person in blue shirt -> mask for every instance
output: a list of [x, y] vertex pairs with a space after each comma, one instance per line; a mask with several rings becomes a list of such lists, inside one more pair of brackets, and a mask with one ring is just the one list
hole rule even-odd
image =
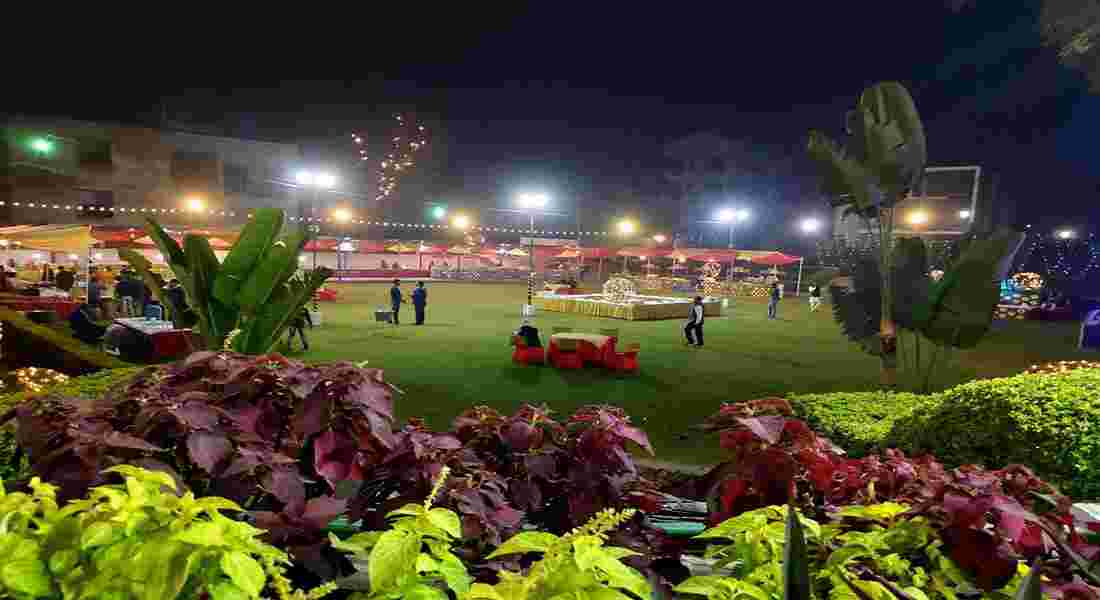
[[393, 285], [390, 290], [390, 296], [392, 308], [392, 318], [394, 326], [399, 324], [399, 312], [403, 299], [402, 293], [400, 287], [400, 282], [397, 278], [393, 280]]
[[779, 286], [777, 282], [772, 282], [769, 293], [768, 314], [768, 319], [773, 320], [777, 318], [777, 308], [782, 296]]
[[418, 282], [416, 287], [411, 294], [412, 301], [415, 313], [415, 324], [420, 325], [424, 324], [427, 295], [423, 282]]

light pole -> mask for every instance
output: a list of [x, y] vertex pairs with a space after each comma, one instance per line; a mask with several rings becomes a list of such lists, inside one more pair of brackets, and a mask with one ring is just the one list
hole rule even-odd
[[[739, 209], [725, 208], [719, 211], [717, 221], [728, 225], [728, 249], [732, 251], [734, 249], [733, 238], [735, 225], [748, 220], [750, 214], [747, 209]], [[732, 278], [736, 257], [731, 251], [728, 279], [732, 281]]]
[[[303, 170], [295, 174], [295, 181], [300, 186], [313, 189], [313, 209], [316, 210], [321, 190], [330, 190], [336, 187], [337, 180], [335, 176], [326, 172], [315, 172]], [[317, 268], [317, 240], [320, 230], [319, 222], [307, 228], [314, 236], [313, 269]], [[299, 218], [304, 228], [304, 207], [299, 196]]]
[[[635, 232], [636, 228], [634, 222], [627, 219], [623, 219], [616, 225], [619, 232], [623, 237], [625, 239]], [[628, 255], [624, 254], [623, 274], [628, 276]]]
[[198, 214], [202, 212], [205, 208], [205, 204], [202, 198], [197, 196], [191, 196], [186, 199], [185, 204], [185, 210], [190, 214], [192, 227], [194, 226]]

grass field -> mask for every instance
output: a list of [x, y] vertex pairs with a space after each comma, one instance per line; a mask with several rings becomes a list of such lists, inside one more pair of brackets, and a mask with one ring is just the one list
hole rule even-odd
[[[385, 369], [385, 378], [407, 393], [397, 399], [398, 417], [421, 416], [433, 427], [444, 428], [462, 409], [482, 403], [509, 412], [523, 403], [547, 404], [561, 416], [584, 404], [603, 403], [621, 406], [647, 431], [661, 460], [697, 464], [718, 457], [717, 439], [708, 439], [689, 429], [718, 408], [720, 403], [795, 392], [821, 392], [875, 389], [878, 363], [842, 337], [826, 305], [812, 315], [803, 299], [788, 298], [780, 305], [779, 320], [767, 321], [765, 303], [740, 298], [726, 317], [707, 319], [705, 349], [684, 347], [681, 321], [634, 322], [541, 312], [535, 320], [545, 341], [553, 325], [567, 325], [580, 332], [618, 326], [621, 343], [639, 342], [641, 371], [638, 376], [618, 376], [596, 369], [560, 372], [552, 368], [515, 366], [510, 361], [509, 333], [518, 327], [527, 286], [496, 283], [476, 284], [446, 283], [430, 284], [426, 325], [412, 327], [412, 306], [403, 307], [401, 327], [373, 322], [373, 309], [388, 302], [388, 284], [338, 284], [342, 302], [322, 304], [324, 325], [309, 332], [311, 351], [291, 354], [308, 361], [367, 360], [371, 366]], [[1019, 372], [1034, 362], [1075, 358], [1076, 325], [1012, 322], [999, 325], [977, 349], [954, 355], [957, 363], [943, 385], [975, 377], [993, 377]]]

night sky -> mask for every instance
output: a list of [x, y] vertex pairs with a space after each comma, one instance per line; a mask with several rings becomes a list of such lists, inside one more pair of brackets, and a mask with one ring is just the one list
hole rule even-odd
[[[351, 130], [360, 130], [395, 110], [412, 112], [431, 126], [434, 143], [415, 176], [402, 184], [390, 210], [417, 215], [424, 200], [444, 200], [455, 206], [504, 206], [517, 189], [535, 186], [550, 190], [557, 204], [592, 221], [628, 212], [656, 222], [670, 213], [664, 144], [686, 135], [709, 130], [742, 142], [746, 163], [766, 163], [775, 173], [779, 212], [758, 209], [775, 220], [823, 210], [812, 168], [803, 150], [807, 129], [823, 128], [840, 137], [843, 117], [867, 84], [893, 78], [909, 85], [927, 126], [931, 164], [979, 163], [999, 173], [1000, 200], [1012, 206], [1016, 221], [1054, 227], [1065, 223], [1100, 222], [1100, 167], [1094, 139], [1100, 128], [1100, 96], [1088, 96], [1083, 76], [1058, 64], [1054, 51], [1040, 46], [1036, 1], [996, 0], [956, 14], [935, 0], [864, 2], [695, 3], [542, 2], [489, 11], [462, 6], [444, 13], [425, 4], [415, 18], [329, 14], [315, 21], [288, 15], [277, 28], [258, 22], [224, 23], [184, 37], [149, 28], [104, 31], [96, 51], [79, 50], [60, 66], [26, 55], [15, 70], [19, 93], [4, 95], [0, 109], [95, 119], [153, 122], [163, 101], [171, 118], [218, 125], [229, 134], [307, 142], [322, 160], [334, 160]], [[754, 208], [772, 202], [740, 193], [738, 201]], [[146, 50], [160, 62], [138, 65], [132, 54]]]

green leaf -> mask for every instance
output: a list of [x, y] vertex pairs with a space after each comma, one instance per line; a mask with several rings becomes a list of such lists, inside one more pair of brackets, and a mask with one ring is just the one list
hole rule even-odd
[[191, 524], [185, 529], [174, 536], [174, 540], [200, 546], [225, 546], [227, 543], [224, 537], [224, 528], [221, 524], [212, 522], [199, 521]]
[[214, 282], [213, 297], [226, 306], [238, 305], [238, 292], [258, 263], [264, 256], [282, 229], [284, 217], [282, 209], [262, 208], [256, 210], [242, 231], [237, 241], [225, 258]]
[[715, 596], [730, 597], [734, 590], [733, 580], [725, 577], [714, 575], [708, 575], [704, 576], [692, 576], [675, 587], [673, 591], [683, 594], [692, 594], [710, 597]]
[[608, 585], [628, 591], [640, 598], [651, 598], [652, 590], [647, 580], [632, 568], [601, 552], [597, 555], [595, 566], [606, 575]]
[[560, 540], [558, 536], [549, 533], [536, 531], [529, 531], [520, 533], [507, 540], [486, 558], [492, 558], [503, 555], [533, 552], [546, 552]]
[[237, 551], [230, 551], [223, 554], [220, 560], [221, 569], [234, 583], [238, 587], [251, 597], [258, 597], [263, 588], [266, 580], [262, 566], [254, 559], [245, 552]]
[[25, 594], [32, 598], [43, 597], [53, 594], [53, 584], [45, 563], [36, 556], [32, 558], [23, 558], [16, 560], [5, 560], [0, 568], [0, 583], [10, 591], [21, 594]]
[[927, 159], [926, 141], [923, 124], [912, 97], [904, 86], [896, 82], [881, 82], [867, 89], [862, 94], [850, 126], [860, 148], [863, 161], [889, 196], [896, 197], [908, 191], [922, 176]]
[[471, 587], [469, 594], [467, 597], [470, 600], [506, 600], [491, 585], [483, 583], [474, 583]]
[[626, 548], [613, 546], [606, 546], [602, 548], [604, 553], [614, 558], [619, 559], [635, 556], [641, 556], [642, 554]]
[[792, 506], [788, 508], [786, 530], [786, 543], [784, 548], [783, 565], [783, 600], [811, 600], [811, 593], [809, 571], [809, 560], [806, 543], [797, 509]]
[[762, 510], [754, 510], [728, 519], [714, 527], [710, 528], [695, 536], [696, 539], [720, 538], [733, 539], [737, 535], [746, 531], [754, 531], [767, 526], [767, 517]]
[[629, 597], [616, 590], [607, 588], [600, 588], [602, 589], [587, 590], [587, 598], [590, 600], [633, 600]]
[[242, 313], [249, 315], [255, 314], [258, 307], [265, 303], [277, 287], [283, 283], [282, 275], [288, 270], [298, 266], [297, 258], [307, 236], [304, 232], [297, 232], [286, 239], [274, 242], [263, 257], [254, 267], [248, 275], [237, 296]]
[[81, 535], [81, 549], [85, 551], [95, 547], [109, 544], [116, 539], [121, 532], [117, 531], [113, 525], [107, 522], [100, 521], [92, 524], [85, 529]]
[[1027, 575], [1019, 586], [1014, 596], [1014, 600], [1043, 600], [1043, 596], [1040, 584], [1041, 580], [1040, 569], [1040, 559], [1035, 558], [1029, 566], [1029, 571]]
[[456, 539], [460, 539], [462, 535], [461, 521], [458, 515], [453, 511], [443, 508], [433, 508], [427, 514], [428, 518], [433, 524], [449, 534]]
[[438, 571], [443, 577], [448, 587], [460, 598], [470, 590], [473, 579], [469, 574], [463, 562], [455, 555], [448, 553], [441, 556], [437, 555], [438, 561]]
[[892, 502], [883, 503], [867, 506], [848, 506], [841, 509], [836, 516], [843, 517], [863, 519], [878, 521], [889, 521], [909, 510], [908, 505]]
[[376, 543], [383, 532], [377, 531], [365, 532], [356, 534], [343, 541], [333, 533], [329, 533], [329, 540], [331, 545], [338, 550], [355, 554], [366, 554]]
[[74, 549], [62, 549], [55, 552], [49, 557], [48, 566], [50, 572], [56, 576], [63, 576], [68, 575], [70, 570], [74, 568], [80, 561], [80, 556], [78, 551]]
[[448, 600], [447, 594], [437, 588], [422, 583], [418, 583], [401, 590], [400, 598], [407, 600]]
[[866, 546], [855, 544], [846, 545], [830, 553], [826, 562], [826, 567], [836, 568], [841, 567], [854, 558], [864, 556], [874, 556], [874, 552]]
[[370, 553], [369, 564], [369, 576], [373, 593], [377, 594], [395, 587], [401, 575], [408, 572], [414, 565], [420, 551], [421, 542], [419, 537], [402, 530], [393, 529], [385, 532], [381, 535]]
[[874, 184], [873, 176], [864, 164], [846, 155], [839, 145], [819, 131], [811, 131], [807, 143], [807, 150], [822, 172], [823, 184], [823, 192], [829, 196], [834, 206], [852, 204], [861, 213], [871, 209]]
[[574, 538], [572, 543], [575, 564], [582, 570], [590, 570], [597, 562], [601, 555], [605, 555], [602, 549], [602, 540], [595, 536], [589, 535]]
[[212, 600], [249, 600], [254, 597], [249, 595], [242, 589], [230, 582], [220, 582], [208, 588]]
[[426, 511], [422, 504], [417, 504], [411, 503], [403, 506], [388, 513], [385, 517], [390, 518], [398, 516], [411, 516], [418, 517], [424, 515]]
[[142, 564], [138, 567], [144, 576], [143, 599], [148, 600], [158, 600], [177, 597], [183, 588], [189, 576], [195, 555], [183, 544], [171, 541], [166, 541], [161, 543], [151, 544], [144, 544], [140, 554]]

